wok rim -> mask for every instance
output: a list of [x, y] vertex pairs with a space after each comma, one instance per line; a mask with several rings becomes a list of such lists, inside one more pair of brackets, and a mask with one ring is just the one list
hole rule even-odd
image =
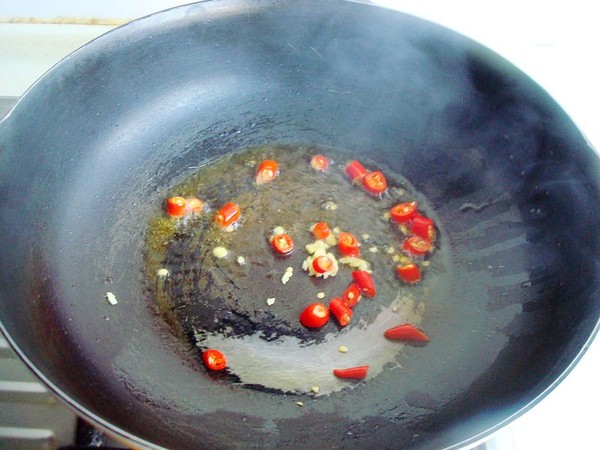
[[[140, 445], [145, 448], [156, 449], [163, 449], [164, 447], [159, 446], [125, 430], [109, 421], [104, 419], [84, 406], [57, 386], [40, 370], [35, 365], [20, 348], [10, 335], [2, 322], [0, 320], [0, 330], [12, 349], [34, 375], [64, 404], [76, 414], [109, 434], [116, 439], [128, 444]], [[450, 450], [463, 448], [468, 445], [476, 445], [487, 441], [491, 436], [531, 410], [556, 389], [569, 375], [582, 359], [600, 332], [600, 319], [599, 319], [577, 354], [563, 371], [542, 391], [522, 407], [491, 427], [468, 438], [443, 448]]]

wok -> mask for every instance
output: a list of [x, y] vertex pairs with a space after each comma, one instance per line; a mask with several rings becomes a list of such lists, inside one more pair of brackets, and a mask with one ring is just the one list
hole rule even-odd
[[[427, 22], [367, 4], [338, 1], [247, 1], [223, 0], [184, 6], [130, 23], [86, 45], [54, 67], [27, 92], [0, 125], [0, 320], [3, 332], [27, 364], [61, 399], [90, 421], [138, 446], [181, 448], [230, 448], [459, 447], [483, 438], [534, 405], [566, 376], [597, 331], [600, 308], [598, 273], [600, 166], [597, 156], [570, 119], [542, 89], [502, 58], [464, 37]], [[171, 185], [212, 158], [263, 144], [298, 144], [337, 148], [352, 158], [369, 157], [385, 168], [404, 175], [432, 205], [450, 252], [443, 282], [433, 287], [422, 325], [433, 339], [425, 348], [408, 347], [398, 356], [402, 371], [388, 370], [358, 386], [323, 396], [255, 389], [207, 377], [193, 350], [182, 346], [143, 295], [142, 250], [147, 221], [160, 207]], [[118, 306], [105, 302], [106, 291], [118, 294]]]

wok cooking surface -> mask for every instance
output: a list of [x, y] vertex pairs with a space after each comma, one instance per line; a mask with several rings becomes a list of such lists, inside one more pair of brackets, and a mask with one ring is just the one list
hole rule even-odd
[[[477, 163], [477, 152], [473, 153], [472, 152], [473, 158], [472, 162], [475, 166]], [[531, 287], [535, 284], [533, 282], [531, 286], [527, 284], [529, 280], [525, 279], [522, 282], [526, 284], [521, 288], [526, 288]], [[505, 266], [505, 264], [498, 264], [498, 266]], [[534, 214], [538, 213], [534, 209], [533, 214]], [[500, 203], [495, 206], [500, 206]], [[421, 405], [423, 405], [423, 402], [420, 402]], [[494, 266], [492, 266], [493, 270]], [[518, 330], [518, 328], [514, 330]], [[502, 305], [497, 305], [500, 306]]]

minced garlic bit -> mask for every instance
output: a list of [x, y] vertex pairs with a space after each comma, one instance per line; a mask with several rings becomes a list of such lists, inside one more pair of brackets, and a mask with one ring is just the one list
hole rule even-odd
[[310, 391], [315, 394], [319, 392], [320, 390], [319, 386], [312, 386], [311, 388], [310, 386]]
[[395, 313], [398, 311], [398, 306], [394, 305], [393, 307], [392, 305], [391, 311]]
[[317, 298], [322, 299], [325, 297], [325, 293], [324, 292], [320, 292], [318, 293], [317, 294]]
[[430, 266], [430, 261], [424, 261], [420, 264], [424, 267], [426, 267]]
[[318, 240], [316, 241], [308, 244], [304, 247], [309, 254], [314, 255], [318, 253], [321, 254], [325, 254], [328, 248], [329, 248], [329, 244], [322, 240]]
[[339, 263], [344, 264], [356, 269], [364, 271], [371, 272], [370, 265], [367, 261], [360, 258], [350, 256], [339, 259]]
[[370, 237], [370, 235], [366, 233], [362, 234], [361, 238], [365, 241], [369, 239]]
[[387, 221], [388, 220], [391, 218], [391, 215], [389, 211], [387, 211], [383, 213], [382, 218]]
[[225, 247], [220, 246], [213, 248], [213, 255], [217, 258], [222, 259], [228, 256], [229, 252]]
[[332, 231], [336, 234], [339, 234], [341, 230], [340, 229], [339, 227], [334, 227]]
[[398, 224], [398, 229], [402, 234], [407, 235], [409, 234], [409, 230], [407, 226], [402, 224], [400, 224], [399, 226]]
[[238, 264], [240, 265], [244, 265], [246, 264], [246, 260], [244, 256], [238, 256], [237, 261]]
[[330, 246], [334, 246], [337, 245], [337, 240], [335, 236], [335, 235], [330, 233], [325, 239], [326, 244]]
[[328, 202], [324, 202], [321, 206], [322, 209], [326, 210], [333, 211], [337, 210], [338, 206], [335, 202], [331, 201], [326, 201]]
[[276, 298], [268, 298], [266, 301], [267, 305], [271, 306], [272, 305], [275, 303]]
[[369, 252], [374, 253], [378, 253], [378, 248], [376, 246], [372, 246], [369, 248]]
[[159, 268], [156, 273], [158, 277], [163, 278], [170, 276], [170, 272], [168, 269], [164, 268]]
[[279, 226], [278, 226], [273, 229], [273, 236], [274, 236], [286, 233], [285, 232], [285, 229], [283, 227]]
[[294, 403], [296, 404], [296, 405], [300, 407], [303, 407], [304, 405], [302, 401], [298, 401]]
[[287, 283], [293, 275], [293, 267], [287, 267], [287, 268], [283, 275], [281, 281], [283, 285], [287, 284]]
[[111, 305], [116, 305], [118, 302], [116, 297], [114, 293], [110, 292], [107, 292], [105, 297]]
[[390, 254], [394, 254], [395, 252], [395, 248], [393, 247], [389, 247], [386, 249], [386, 253]]
[[341, 353], [345, 353], [349, 350], [348, 349], [347, 347], [342, 345], [342, 347], [341, 345], [338, 349], [338, 351]]

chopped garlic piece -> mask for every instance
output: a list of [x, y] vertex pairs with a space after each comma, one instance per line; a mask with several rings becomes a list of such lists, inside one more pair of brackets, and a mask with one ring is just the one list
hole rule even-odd
[[291, 271], [286, 271], [283, 275], [281, 279], [282, 284], [287, 284], [287, 283], [293, 275], [293, 272]]
[[391, 218], [391, 215], [389, 211], [386, 212], [382, 215], [383, 219], [387, 221], [388, 220]]
[[229, 252], [228, 251], [225, 247], [220, 246], [213, 248], [213, 255], [217, 258], [222, 259], [228, 256]]
[[271, 306], [272, 305], [275, 303], [276, 298], [268, 298], [266, 301], [267, 305]]
[[116, 305], [118, 302], [116, 297], [114, 293], [110, 292], [107, 292], [105, 297], [111, 305]]
[[351, 257], [345, 257], [340, 259], [339, 262], [341, 263], [349, 266], [356, 269], [371, 272], [370, 265], [367, 261], [360, 258], [349, 256]]
[[331, 201], [327, 201], [321, 205], [321, 208], [325, 210], [329, 210], [332, 211], [337, 210], [338, 206], [335, 202]]
[[317, 240], [317, 241], [310, 243], [305, 246], [306, 251], [310, 254], [313, 255], [321, 255], [325, 254], [329, 246], [325, 241], [321, 240]]
[[338, 351], [341, 353], [345, 353], [349, 350], [348, 349], [347, 347], [342, 345], [342, 347], [341, 345], [338, 349]]
[[158, 277], [163, 278], [170, 276], [170, 272], [168, 269], [164, 268], [159, 268], [156, 273]]
[[426, 267], [430, 266], [430, 261], [424, 261], [420, 264], [424, 267]]
[[325, 293], [324, 292], [320, 292], [318, 293], [317, 294], [317, 298], [322, 299], [325, 297]]
[[366, 241], [367, 240], [370, 238], [370, 235], [366, 233], [362, 234], [361, 238]]
[[330, 234], [325, 240], [326, 244], [330, 246], [334, 246], [337, 245], [337, 240], [334, 234]]
[[316, 394], [317, 393], [320, 391], [319, 386], [312, 386], [310, 389], [311, 392]]
[[333, 231], [335, 234], [339, 234], [341, 230], [340, 229], [339, 227], [335, 227], [334, 226]]
[[244, 265], [246, 264], [246, 260], [244, 256], [238, 256], [237, 261], [238, 264], [240, 265]]
[[273, 229], [273, 235], [278, 235], [283, 234], [285, 233], [285, 229], [283, 227], [279, 226], [278, 226]]
[[304, 405], [302, 401], [297, 401], [295, 404], [300, 407], [303, 407]]
[[369, 248], [369, 252], [373, 253], [377, 253], [378, 252], [378, 248], [376, 246], [372, 246]]
[[386, 253], [390, 254], [394, 254], [395, 252], [395, 248], [393, 247], [389, 247], [386, 249]]

